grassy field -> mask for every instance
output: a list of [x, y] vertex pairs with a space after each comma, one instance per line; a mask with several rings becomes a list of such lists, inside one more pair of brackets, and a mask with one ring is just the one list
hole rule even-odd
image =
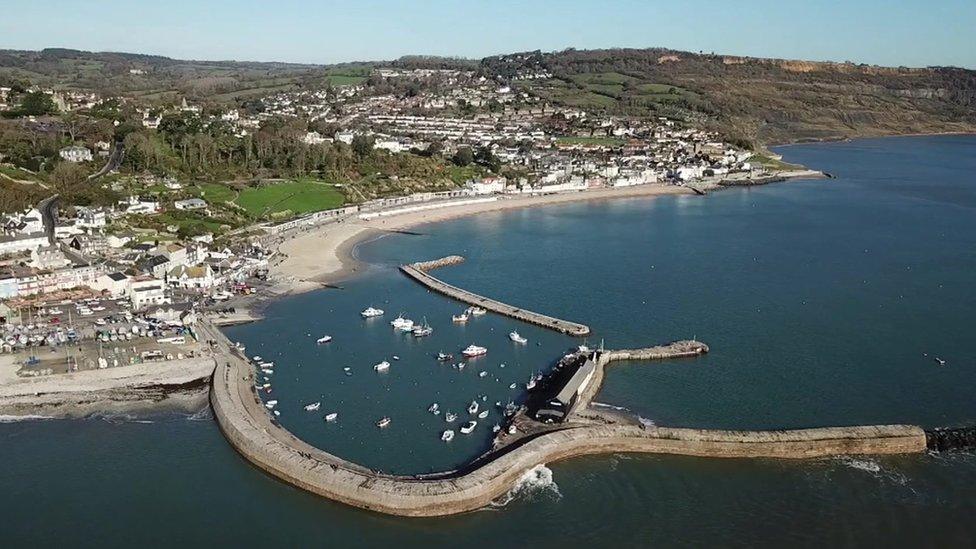
[[620, 146], [626, 143], [626, 140], [620, 138], [610, 137], [596, 137], [574, 136], [565, 136], [556, 138], [557, 143], [566, 144], [596, 145], [615, 146]]
[[769, 170], [792, 171], [803, 169], [805, 169], [803, 166], [787, 163], [774, 158], [762, 155], [753, 155], [747, 161], [753, 164], [758, 164]]
[[339, 207], [344, 203], [344, 195], [330, 184], [318, 180], [308, 179], [291, 181], [272, 183], [246, 189], [240, 193], [235, 202], [246, 210], [248, 214], [256, 218], [266, 217], [274, 214], [288, 211], [296, 215]]
[[205, 200], [209, 203], [228, 202], [234, 201], [238, 197], [238, 193], [234, 190], [224, 185], [213, 183], [205, 183], [199, 185], [193, 189], [199, 197]]

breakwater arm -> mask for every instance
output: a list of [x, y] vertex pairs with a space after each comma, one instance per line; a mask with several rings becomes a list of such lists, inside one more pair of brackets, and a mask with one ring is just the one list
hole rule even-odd
[[460, 256], [450, 256], [436, 260], [403, 265], [400, 268], [403, 273], [432, 290], [462, 302], [522, 321], [574, 336], [587, 336], [590, 332], [590, 328], [586, 325], [568, 321], [530, 311], [476, 294], [449, 284], [430, 275], [428, 271], [432, 269], [462, 262], [464, 258]]
[[418, 477], [386, 475], [347, 461], [303, 442], [274, 421], [255, 393], [253, 368], [214, 327], [203, 326], [201, 330], [216, 341], [224, 356], [218, 362], [211, 388], [211, 401], [217, 423], [234, 448], [259, 468], [286, 482], [322, 496], [368, 510], [403, 516], [437, 516], [461, 513], [481, 508], [509, 491], [519, 477], [534, 466], [582, 455], [622, 452], [666, 453], [710, 457], [748, 457], [807, 458], [841, 454], [876, 454], [925, 452], [926, 434], [918, 427], [897, 425], [773, 431], [726, 431], [616, 425], [579, 425], [528, 437], [490, 454], [460, 471]]

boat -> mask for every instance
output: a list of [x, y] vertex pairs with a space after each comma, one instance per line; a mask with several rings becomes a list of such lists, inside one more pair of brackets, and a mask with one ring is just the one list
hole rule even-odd
[[386, 361], [382, 361], [374, 366], [374, 370], [378, 372], [384, 372], [389, 370], [390, 364], [390, 363]]
[[508, 429], [508, 433], [511, 435], [513, 435], [517, 433], [517, 428], [515, 424], [511, 424]]
[[509, 389], [515, 389], [517, 386], [517, 384], [515, 383], [513, 383], [509, 385]]
[[477, 402], [478, 401], [472, 401], [467, 410], [469, 414], [476, 414], [478, 411], [479, 406]]
[[453, 430], [446, 430], [442, 433], [441, 438], [441, 440], [446, 442], [450, 442], [454, 437], [455, 434]]
[[433, 403], [428, 409], [427, 411], [431, 413], [435, 413], [435, 414], [439, 411], [439, 407], [438, 403]]
[[361, 316], [365, 318], [370, 318], [384, 315], [384, 311], [381, 309], [374, 308], [370, 306], [361, 312]]
[[280, 411], [276, 410], [274, 410], [273, 413], [276, 416], [280, 416]]
[[437, 360], [441, 362], [443, 362], [452, 361], [454, 357], [452, 354], [446, 354], [440, 351], [437, 355]]
[[445, 413], [445, 421], [449, 423], [453, 422], [457, 419], [457, 415], [450, 412]]
[[433, 333], [433, 329], [428, 324], [426, 318], [424, 318], [423, 324], [419, 326], [413, 326], [412, 333], [414, 337], [425, 337], [430, 335]]
[[497, 424], [492, 427], [492, 432], [494, 433], [498, 433], [501, 429], [501, 427]]
[[314, 402], [316, 403], [309, 404], [303, 407], [307, 411], [316, 411], [320, 409], [321, 403], [319, 402]]
[[946, 360], [937, 357], [936, 356], [934, 360], [941, 366], [943, 366], [946, 364]]
[[278, 401], [276, 400], [270, 400], [265, 403], [265, 405], [268, 409], [272, 409], [273, 408], [277, 405]]
[[486, 409], [479, 413], [477, 417], [480, 419], [482, 419], [486, 418], [489, 414], [489, 410]]
[[512, 331], [509, 335], [510, 340], [516, 343], [521, 344], [525, 344], [529, 341], [525, 337], [521, 336], [517, 331]]
[[275, 363], [272, 361], [269, 361], [265, 362], [260, 362], [259, 365], [262, 369], [270, 369], [274, 367]]
[[471, 420], [459, 429], [462, 434], [469, 434], [474, 431], [477, 425], [477, 421]]
[[536, 382], [535, 378], [531, 378], [527, 384], [526, 383], [526, 388], [527, 390], [531, 390], [536, 386]]
[[414, 324], [412, 320], [406, 318], [401, 314], [390, 323], [392, 327], [398, 330], [405, 331], [412, 331]]
[[475, 316], [480, 316], [486, 314], [487, 310], [483, 308], [475, 306], [470, 306], [465, 312], [470, 315]]
[[262, 357], [258, 355], [255, 355], [253, 358], [254, 361], [256, 362], [260, 362], [262, 361]]
[[461, 352], [466, 357], [471, 358], [484, 355], [487, 353], [487, 348], [471, 344]]
[[376, 426], [380, 428], [384, 428], [388, 426], [391, 422], [391, 419], [388, 417], [382, 417], [376, 424]]
[[338, 414], [337, 412], [333, 412], [328, 414], [325, 416], [325, 421], [329, 422], [333, 422], [337, 420]]
[[395, 361], [399, 361], [400, 359], [401, 358], [397, 355], [393, 355], [392, 358]]
[[465, 323], [468, 321], [469, 317], [467, 313], [463, 313], [460, 315], [453, 315], [451, 320], [455, 323]]
[[488, 374], [488, 372], [486, 371], [482, 371], [479, 373], [479, 377], [486, 377]]
[[332, 336], [326, 335], [323, 336], [317, 339], [317, 344], [323, 344], [332, 341]]

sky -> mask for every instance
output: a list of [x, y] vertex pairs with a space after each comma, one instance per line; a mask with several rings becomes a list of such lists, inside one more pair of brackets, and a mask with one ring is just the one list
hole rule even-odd
[[730, 1], [678, 0], [466, 0], [347, 0], [341, 3], [329, 0], [166, 0], [3, 0], [0, 4], [0, 49], [42, 49], [48, 47], [155, 54], [184, 59], [271, 61], [322, 63], [392, 59], [411, 54], [471, 57], [530, 50], [554, 51], [568, 48], [653, 47], [764, 57], [855, 62], [896, 66], [952, 65], [976, 69], [976, 0], [744, 0]]

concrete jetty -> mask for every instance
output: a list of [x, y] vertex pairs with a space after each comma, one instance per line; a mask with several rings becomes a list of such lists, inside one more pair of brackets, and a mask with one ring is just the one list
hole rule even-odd
[[579, 424], [524, 437], [487, 455], [459, 471], [422, 476], [397, 476], [380, 473], [342, 459], [301, 441], [273, 420], [256, 393], [253, 368], [215, 327], [204, 325], [200, 330], [213, 340], [224, 357], [218, 361], [211, 388], [211, 401], [217, 423], [234, 448], [259, 468], [290, 484], [328, 498], [368, 510], [402, 516], [438, 516], [468, 512], [482, 507], [508, 492], [525, 472], [538, 465], [582, 455], [627, 452], [662, 453], [709, 457], [811, 458], [833, 455], [918, 453], [926, 450], [926, 435], [920, 427], [900, 425], [824, 428], [781, 431], [728, 431], [618, 425]]
[[448, 256], [440, 259], [403, 265], [400, 268], [403, 273], [432, 290], [462, 302], [483, 308], [489, 311], [570, 335], [583, 337], [590, 334], [590, 328], [585, 325], [556, 318], [527, 310], [476, 294], [449, 284], [429, 274], [432, 269], [463, 262], [464, 258], [460, 256]]

